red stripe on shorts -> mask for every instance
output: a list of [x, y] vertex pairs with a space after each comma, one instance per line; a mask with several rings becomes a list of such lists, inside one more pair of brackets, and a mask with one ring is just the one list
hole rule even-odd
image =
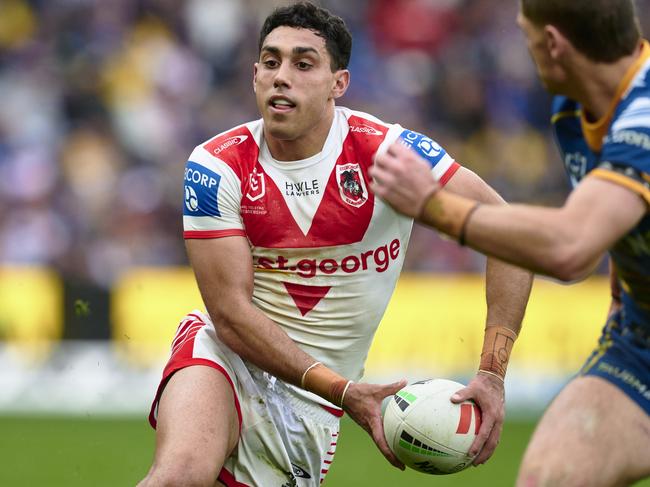
[[344, 415], [344, 411], [340, 409], [336, 409], [325, 405], [321, 405], [321, 407], [333, 415], [337, 417], [341, 417]]
[[223, 467], [220, 473], [219, 472], [218, 480], [223, 483], [227, 487], [249, 487], [248, 485], [237, 481], [233, 475], [224, 468]]
[[[163, 372], [163, 376], [153, 401], [149, 417], [149, 421], [153, 428], [156, 429], [157, 421], [155, 415], [156, 409], [162, 394], [167, 383], [174, 373], [181, 369], [191, 366], [198, 365], [207, 366], [212, 368], [223, 374], [230, 385], [233, 393], [234, 402], [238, 417], [240, 435], [242, 426], [242, 415], [241, 408], [234, 385], [233, 380], [225, 369], [220, 365], [207, 359], [193, 357], [194, 345], [195, 336], [205, 324], [197, 315], [192, 314], [185, 318], [181, 323], [174, 339], [174, 343], [181, 337], [178, 335], [187, 334], [177, 343], [175, 343], [173, 351], [169, 360]], [[189, 318], [197, 318], [193, 321]], [[188, 321], [191, 322], [188, 327]]]

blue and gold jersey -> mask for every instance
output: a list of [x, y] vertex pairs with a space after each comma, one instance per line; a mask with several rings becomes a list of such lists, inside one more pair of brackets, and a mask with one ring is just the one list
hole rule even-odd
[[[602, 178], [624, 186], [639, 194], [650, 205], [650, 44], [644, 42], [640, 57], [623, 79], [607, 114], [596, 122], [589, 122], [578, 103], [560, 95], [554, 99], [552, 124], [568, 176], [574, 188], [585, 176]], [[650, 331], [650, 217], [647, 216], [609, 251], [616, 266], [623, 293], [624, 312], [622, 317], [623, 325], [636, 325]]]

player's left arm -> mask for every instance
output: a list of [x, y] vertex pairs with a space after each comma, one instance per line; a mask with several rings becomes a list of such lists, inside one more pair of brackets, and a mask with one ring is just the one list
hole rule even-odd
[[[504, 379], [511, 350], [521, 326], [532, 285], [533, 275], [529, 272], [494, 258], [488, 258], [486, 270], [486, 289], [487, 311], [483, 350], [477, 375], [464, 390], [460, 391], [454, 402], [460, 402], [471, 399], [478, 403], [482, 412], [481, 428], [474, 443], [470, 449], [470, 454], [476, 455], [475, 464], [483, 463], [492, 455], [498, 443], [504, 419]], [[499, 205], [506, 205], [501, 196], [477, 175], [466, 168], [460, 167], [446, 185], [446, 190], [457, 195], [477, 200], [484, 204]]]

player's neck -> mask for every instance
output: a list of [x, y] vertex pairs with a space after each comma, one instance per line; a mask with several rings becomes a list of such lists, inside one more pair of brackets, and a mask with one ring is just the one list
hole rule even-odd
[[572, 97], [581, 103], [590, 121], [596, 121], [608, 114], [618, 94], [622, 82], [631, 68], [638, 59], [641, 52], [640, 47], [634, 54], [624, 57], [613, 63], [601, 63], [587, 62], [580, 66], [576, 74], [577, 80], [575, 84], [576, 95]]
[[332, 109], [326, 111], [316, 124], [296, 139], [288, 140], [277, 138], [272, 135], [265, 129], [264, 134], [266, 143], [273, 158], [278, 161], [284, 161], [288, 162], [293, 161], [303, 160], [313, 156], [322, 151], [330, 131], [334, 117], [334, 110], [332, 106]]

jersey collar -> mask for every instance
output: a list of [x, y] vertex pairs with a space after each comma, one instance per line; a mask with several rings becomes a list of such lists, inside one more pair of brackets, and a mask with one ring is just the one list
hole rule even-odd
[[586, 118], [584, 110], [581, 111], [581, 120], [582, 130], [586, 141], [590, 149], [597, 153], [601, 151], [604, 138], [608, 130], [614, 114], [619, 103], [626, 94], [630, 86], [636, 75], [648, 59], [650, 59], [650, 44], [645, 39], [642, 43], [642, 49], [639, 57], [628, 70], [621, 81], [614, 96], [606, 114], [598, 120], [594, 122], [589, 122]]

